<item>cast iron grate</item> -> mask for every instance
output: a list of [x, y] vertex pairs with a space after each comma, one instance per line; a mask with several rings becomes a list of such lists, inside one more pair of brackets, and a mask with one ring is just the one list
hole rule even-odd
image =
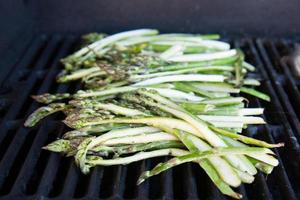
[[[77, 84], [56, 84], [55, 77], [60, 70], [59, 59], [73, 51], [78, 45], [78, 38], [73, 36], [51, 35], [44, 35], [16, 44], [24, 47], [23, 55], [14, 55], [17, 60], [13, 66], [6, 66], [1, 79], [0, 96], [0, 199], [140, 199], [227, 199], [215, 187], [201, 169], [193, 164], [188, 164], [169, 170], [165, 173], [154, 177], [137, 188], [135, 183], [141, 172], [168, 158], [158, 158], [131, 164], [127, 166], [97, 167], [88, 175], [82, 175], [70, 158], [66, 158], [54, 153], [41, 150], [41, 147], [58, 137], [67, 129], [59, 120], [62, 116], [58, 114], [50, 117], [35, 128], [29, 129], [22, 126], [25, 117], [39, 106], [28, 96], [45, 92], [72, 92], [81, 86]], [[244, 38], [232, 40], [234, 46], [242, 48], [245, 52], [247, 60], [258, 67], [257, 72], [250, 75], [262, 80], [262, 85], [260, 89], [271, 95], [272, 103], [266, 103], [249, 96], [253, 105], [266, 107], [265, 117], [269, 125], [249, 128], [245, 134], [271, 142], [285, 142], [286, 147], [276, 150], [280, 164], [269, 177], [258, 173], [254, 184], [242, 186], [236, 189], [242, 193], [245, 199], [295, 199], [300, 198], [300, 175], [298, 171], [300, 163], [300, 149], [299, 145], [300, 133], [299, 113], [300, 83], [293, 75], [287, 64], [281, 61], [281, 57], [290, 53], [294, 47], [296, 41], [290, 40], [279, 40]]]

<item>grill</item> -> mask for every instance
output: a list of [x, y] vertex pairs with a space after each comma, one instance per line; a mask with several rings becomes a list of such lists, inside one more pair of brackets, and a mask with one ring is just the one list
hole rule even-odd
[[[6, 59], [2, 60], [2, 65], [6, 66], [3, 70], [0, 77], [0, 131], [0, 199], [134, 199], [227, 199], [216, 188], [203, 171], [196, 165], [191, 163], [176, 167], [150, 179], [140, 186], [136, 186], [137, 179], [142, 171], [152, 168], [160, 162], [168, 160], [165, 158], [157, 158], [131, 164], [127, 166], [97, 167], [88, 175], [83, 175], [74, 164], [73, 160], [40, 149], [45, 145], [62, 135], [66, 128], [59, 120], [63, 117], [57, 114], [50, 117], [35, 128], [30, 129], [23, 127], [24, 118], [40, 105], [28, 97], [32, 94], [63, 92], [72, 92], [81, 87], [77, 84], [57, 84], [54, 79], [62, 67], [59, 63], [59, 59], [74, 51], [79, 46], [79, 36], [67, 34], [61, 35], [53, 34], [51, 35], [36, 35], [30, 39], [21, 38], [14, 43], [16, 51], [8, 52]], [[298, 171], [300, 166], [300, 149], [299, 145], [300, 133], [300, 90], [300, 81], [293, 76], [290, 67], [281, 58], [289, 54], [295, 47], [298, 39], [273, 39], [244, 37], [227, 39], [233, 46], [242, 48], [246, 54], [247, 61], [257, 66], [257, 71], [250, 75], [263, 81], [260, 90], [270, 94], [272, 102], [266, 103], [252, 97], [247, 97], [254, 106], [267, 108], [264, 117], [267, 121], [268, 125], [257, 126], [248, 128], [245, 134], [274, 143], [284, 142], [286, 146], [275, 150], [280, 161], [280, 165], [274, 169], [273, 173], [267, 177], [260, 173], [256, 176], [255, 183], [248, 185], [243, 185], [237, 189], [247, 199], [300, 199], [300, 175]]]
[[284, 142], [286, 147], [274, 150], [281, 164], [268, 176], [258, 173], [253, 184], [243, 185], [236, 190], [243, 195], [244, 199], [300, 199], [300, 84], [300, 79], [294, 76], [289, 63], [282, 58], [292, 53], [300, 41], [295, 35], [299, 34], [299, 0], [247, 1], [235, 2], [237, 1], [185, 0], [162, 1], [158, 0], [102, 1], [97, 0], [83, 1], [66, 0], [62, 1], [11, 0], [0, 2], [0, 22], [1, 26], [0, 37], [0, 200], [37, 199], [35, 200], [50, 199], [60, 200], [69, 199], [110, 199], [215, 199], [229, 199], [222, 195], [199, 166], [192, 163], [181, 165], [151, 178], [141, 185], [136, 187], [136, 182], [141, 172], [152, 168], [160, 162], [168, 160], [167, 157], [150, 159], [125, 166], [95, 167], [89, 175], [83, 175], [75, 164], [73, 159], [40, 149], [62, 135], [68, 128], [59, 121], [64, 117], [59, 113], [49, 117], [34, 128], [27, 129], [22, 125], [26, 117], [40, 106], [29, 97], [33, 94], [68, 92], [72, 93], [81, 87], [79, 83], [57, 84], [55, 78], [62, 68], [59, 60], [80, 47], [79, 33], [94, 31], [116, 32], [144, 27], [157, 29], [167, 32], [222, 33], [233, 46], [242, 48], [246, 55], [246, 61], [257, 66], [256, 72], [249, 75], [261, 81], [262, 85], [257, 89], [271, 95], [271, 103], [267, 103], [250, 96], [246, 96], [254, 107], [266, 107], [264, 117], [269, 125], [250, 126], [244, 134], [273, 143]]

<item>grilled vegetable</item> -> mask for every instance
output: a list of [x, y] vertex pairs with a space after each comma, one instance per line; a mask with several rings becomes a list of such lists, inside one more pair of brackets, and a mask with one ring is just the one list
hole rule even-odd
[[230, 44], [218, 41], [219, 35], [173, 34], [159, 34], [157, 30], [149, 29], [141, 29], [109, 35], [95, 33], [84, 36], [84, 47], [76, 52], [63, 59], [64, 69], [57, 77], [57, 81], [61, 83], [73, 81], [83, 82], [84, 88], [73, 93], [53, 94], [48, 93], [32, 96], [35, 100], [48, 105], [39, 108], [28, 117], [25, 126], [31, 127], [37, 124], [40, 120], [53, 113], [62, 111], [66, 116], [63, 122], [73, 130], [67, 132], [59, 139], [47, 145], [44, 149], [55, 152], [60, 152], [73, 157], [83, 173], [88, 173], [92, 167], [99, 165], [115, 165], [126, 164], [158, 156], [168, 156], [172, 157], [168, 162], [161, 163], [151, 170], [144, 172], [138, 180], [138, 185], [150, 177], [160, 173], [172, 167], [189, 162], [194, 162], [199, 164], [219, 190], [224, 194], [237, 199], [242, 198], [241, 194], [236, 193], [232, 188], [244, 183], [252, 183], [258, 170], [268, 174], [278, 165], [278, 161], [270, 148], [282, 147], [283, 143], [273, 144], [240, 134], [249, 125], [255, 125], [267, 123], [259, 115], [263, 114], [263, 108], [247, 108], [246, 104], [248, 100], [240, 96], [240, 91], [269, 102], [271, 97], [253, 88], [260, 85], [259, 81], [247, 78], [247, 72], [255, 71], [255, 67], [244, 61], [244, 53], [238, 49], [230, 49]]

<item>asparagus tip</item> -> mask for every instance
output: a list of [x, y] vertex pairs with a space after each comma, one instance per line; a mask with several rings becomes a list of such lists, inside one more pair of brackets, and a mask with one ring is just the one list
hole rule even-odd
[[284, 142], [281, 142], [277, 144], [277, 147], [284, 147], [285, 146]]
[[264, 147], [269, 148], [275, 148], [284, 147], [285, 145], [285, 143], [280, 142], [280, 143], [272, 144], [266, 143], [268, 144]]
[[35, 126], [35, 123], [32, 123], [32, 120], [28, 118], [24, 123], [24, 126], [28, 128]]
[[285, 145], [285, 143], [281, 142], [283, 143], [280, 143], [274, 144], [274, 147], [284, 147]]
[[55, 152], [69, 152], [67, 151], [71, 148], [70, 143], [70, 141], [62, 139], [58, 139], [60, 140], [57, 140], [43, 147], [42, 148], [42, 149]]
[[60, 100], [68, 98], [70, 98], [71, 95], [67, 93], [57, 94], [43, 93], [45, 94], [37, 95], [32, 95], [31, 97], [36, 101], [40, 103], [48, 104], [54, 101]]
[[243, 198], [242, 194], [236, 193], [234, 194], [236, 195], [231, 197], [238, 199], [242, 199]]
[[144, 182], [149, 175], [150, 175], [150, 171], [147, 171], [143, 172], [140, 176], [137, 181], [137, 185], [139, 185]]

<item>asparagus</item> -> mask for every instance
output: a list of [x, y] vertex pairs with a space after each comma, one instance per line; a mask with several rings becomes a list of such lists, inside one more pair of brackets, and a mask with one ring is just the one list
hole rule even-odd
[[89, 44], [97, 41], [102, 39], [108, 35], [104, 33], [90, 33], [82, 36], [82, 40], [83, 40], [85, 44]]
[[[120, 118], [108, 119], [106, 120], [94, 118], [86, 121], [87, 120], [82, 120], [74, 122], [72, 121], [65, 121], [66, 124], [72, 128], [73, 127], [78, 127], [78, 128], [82, 127], [86, 128], [92, 125], [92, 126], [97, 125], [102, 125], [114, 123], [118, 124], [122, 123], [131, 124], [145, 124], [149, 126], [159, 127], [164, 126], [185, 131], [203, 139], [203, 135], [197, 131], [194, 127], [184, 121], [171, 118], [163, 117], [148, 117], [146, 118], [138, 118], [134, 119], [128, 118]], [[248, 144], [259, 146], [270, 148], [279, 147], [283, 146], [283, 144], [281, 143], [275, 144], [271, 144], [258, 140], [237, 134], [233, 133], [231, 133], [222, 129], [216, 129], [214, 126], [214, 129], [216, 132], [231, 138], [239, 140], [244, 142]], [[210, 128], [213, 126], [209, 126]]]
[[[272, 166], [277, 166], [279, 164], [277, 159], [269, 155], [251, 154], [247, 155], [255, 159]], [[224, 139], [227, 143], [228, 144], [232, 146], [239, 147], [246, 147], [248, 146], [238, 141], [231, 139], [233, 138], [223, 137]], [[283, 146], [282, 143], [281, 146]]]
[[221, 59], [235, 56], [237, 53], [237, 51], [235, 50], [230, 50], [226, 51], [220, 52], [201, 54], [194, 54], [178, 56], [170, 57], [172, 58], [167, 59], [168, 61], [179, 62], [188, 62], [205, 61], [219, 59]]
[[148, 73], [152, 73], [156, 72], [167, 71], [179, 70], [184, 69], [196, 67], [202, 67], [205, 69], [206, 67], [215, 66], [229, 66], [233, 65], [236, 61], [238, 57], [236, 56], [232, 56], [234, 57], [231, 57], [219, 59], [207, 61], [202, 61], [186, 63], [174, 63], [167, 65], [159, 66], [154, 68], [150, 68], [148, 71]]
[[55, 94], [55, 95], [47, 93], [45, 93], [41, 95], [32, 95], [32, 98], [38, 102], [46, 104], [52, 103], [52, 102], [64, 99], [70, 98], [72, 96], [68, 93]]
[[[107, 37], [101, 40], [99, 40], [81, 49], [73, 54], [62, 60], [64, 64], [65, 63], [72, 62], [76, 62], [78, 58], [81, 61], [87, 59], [90, 54], [90, 49], [93, 49], [94, 51], [98, 51], [111, 44], [117, 41], [125, 38], [138, 36], [145, 35], [154, 35], [158, 33], [156, 30], [146, 29], [139, 29], [141, 30], [136, 30], [120, 33], [116, 34], [112, 36]], [[83, 59], [81, 59], [80, 58], [80, 56], [83, 56]]]
[[57, 140], [51, 143], [44, 147], [43, 148], [43, 149], [55, 152], [68, 152], [71, 148], [71, 144], [69, 140], [59, 139], [61, 140]]
[[282, 143], [274, 144], [270, 144], [266, 142], [252, 138], [245, 136], [230, 132], [226, 130], [214, 127], [215, 126], [209, 126], [211, 129], [218, 133], [227, 137], [241, 141], [246, 144], [249, 144], [263, 147], [268, 148], [272, 148], [284, 146], [284, 144]]
[[[144, 102], [153, 106], [156, 106], [163, 110], [163, 111], [168, 112], [192, 125], [210, 144], [216, 147], [225, 147], [227, 146], [225, 142], [221, 139], [213, 132], [208, 128], [208, 126], [199, 119], [191, 114], [189, 114], [186, 112], [181, 110], [177, 110], [173, 108], [157, 103], [153, 102], [143, 99]], [[239, 169], [243, 171], [245, 171], [253, 175], [257, 173], [256, 169], [252, 165], [250, 162], [248, 162], [246, 158], [241, 157], [237, 157], [233, 155], [234, 156], [226, 156], [227, 160], [234, 166]], [[145, 92], [141, 94], [148, 95]]]
[[166, 76], [183, 74], [199, 72], [203, 72], [215, 70], [216, 71], [233, 71], [233, 67], [231, 66], [197, 66], [193, 67], [187, 67], [183, 69], [175, 70], [168, 71], [168, 70], [161, 72], [147, 74], [139, 75], [134, 75], [130, 76], [130, 78], [132, 81], [145, 79], [157, 77]]
[[184, 149], [185, 147], [181, 142], [177, 141], [158, 141], [154, 142], [137, 144], [134, 144], [118, 146], [111, 146], [99, 145], [89, 150], [87, 154], [90, 155], [107, 156], [112, 153], [114, 154], [114, 157], [121, 156], [119, 155], [134, 153], [142, 151], [148, 151], [161, 149], [176, 148], [180, 148]]
[[[240, 179], [226, 161], [221, 158], [217, 157], [212, 157], [205, 160], [199, 162], [200, 166], [203, 167], [208, 175], [211, 176], [212, 170], [210, 166], [210, 162], [214, 168], [224, 182], [227, 184], [235, 187], [239, 185], [241, 181]], [[163, 126], [161, 126], [162, 129], [177, 136], [187, 147], [191, 152], [203, 151], [211, 149], [211, 147], [200, 139], [189, 134], [189, 133], [170, 128]], [[222, 188], [222, 184], [221, 186], [216, 180], [213, 180], [213, 181], [217, 187]]]
[[162, 132], [155, 132], [157, 133], [148, 134], [144, 135], [144, 134], [127, 137], [115, 138], [108, 141], [103, 142], [104, 145], [108, 145], [123, 144], [129, 144], [146, 143], [160, 141], [175, 141], [179, 140], [175, 137], [169, 134]]
[[108, 124], [97, 126], [88, 126], [78, 129], [66, 132], [63, 136], [64, 139], [71, 139], [76, 137], [91, 136], [96, 136], [100, 134], [100, 135], [104, 133], [112, 130], [116, 130], [118, 129], [134, 127], [133, 125], [128, 125], [113, 123], [115, 124]]
[[67, 117], [62, 121], [72, 129], [56, 140], [42, 148], [50, 151], [63, 153], [67, 156], [74, 156], [76, 163], [83, 173], [88, 173], [91, 167], [99, 165], [110, 165], [127, 164], [141, 160], [159, 156], [172, 156], [171, 160], [157, 166], [153, 169], [144, 173], [139, 179], [139, 183], [150, 177], [174, 166], [188, 162], [195, 162], [201, 167], [221, 192], [238, 200], [243, 197], [231, 189], [243, 183], [253, 183], [257, 169], [269, 175], [278, 162], [270, 148], [282, 147], [284, 143], [272, 144], [239, 134], [249, 125], [255, 125], [267, 123], [260, 116], [263, 112], [263, 108], [247, 108], [248, 100], [240, 95], [244, 93], [270, 102], [269, 96], [254, 89], [261, 84], [258, 80], [247, 77], [248, 72], [255, 71], [255, 67], [244, 61], [244, 53], [239, 49], [230, 49], [230, 45], [225, 42], [217, 41], [219, 35], [171, 34], [159, 34], [157, 30], [151, 29], [141, 29], [109, 35], [95, 33], [84, 36], [84, 46], [79, 50], [63, 59], [64, 69], [57, 77], [57, 81], [61, 83], [76, 81], [82, 82], [84, 87], [74, 93], [51, 94], [47, 93], [33, 96], [34, 100], [48, 105], [42, 107], [33, 112], [25, 122], [25, 126], [31, 127], [35, 125], [42, 119], [56, 112], [62, 111]]
[[39, 121], [47, 116], [59, 111], [66, 109], [66, 104], [62, 103], [53, 103], [46, 106], [42, 107], [41, 107], [32, 113], [27, 119], [24, 124], [27, 127], [32, 127], [36, 125]]
[[150, 171], [147, 171], [142, 174], [138, 181], [138, 184], [142, 183], [146, 179], [150, 177], [158, 174], [170, 168], [184, 163], [202, 159], [207, 158], [211, 156], [232, 155], [246, 155], [250, 153], [261, 154], [273, 154], [268, 149], [262, 148], [252, 147], [242, 148], [236, 148], [226, 147], [228, 148], [223, 148], [210, 150], [201, 152], [193, 153], [192, 153], [174, 158], [165, 163], [161, 163], [156, 166], [155, 168]]
[[193, 86], [194, 85], [178, 82], [174, 84], [177, 89], [187, 92], [191, 92], [196, 94], [200, 94], [198, 95], [206, 97], [211, 98], [215, 97], [214, 94], [211, 93], [206, 91], [201, 90]]
[[149, 158], [157, 157], [162, 156], [176, 156], [183, 155], [188, 153], [188, 151], [180, 149], [172, 148], [168, 149], [166, 149], [156, 150], [148, 152], [142, 152], [135, 154], [136, 155], [120, 158], [112, 159], [108, 159], [104, 160], [98, 157], [99, 158], [95, 160], [91, 160], [87, 159], [87, 163], [89, 164], [96, 165], [102, 165], [106, 166], [113, 165], [118, 165], [122, 164], [123, 165], [138, 161], [143, 160]]
[[271, 100], [269, 96], [262, 93], [256, 90], [251, 88], [241, 87], [240, 90], [241, 92], [252, 95], [261, 99], [266, 100], [264, 101], [269, 101]]
[[143, 127], [132, 128], [128, 128], [122, 129], [112, 130], [102, 135], [97, 137], [93, 142], [94, 145], [92, 146], [96, 146], [98, 144], [96, 143], [101, 143], [113, 138], [116, 138], [130, 136], [142, 134], [152, 133], [159, 132], [160, 130], [160, 129], [149, 126], [145, 126]]
[[187, 75], [174, 75], [158, 77], [139, 82], [133, 85], [138, 86], [143, 86], [156, 84], [169, 82], [182, 81], [194, 81], [219, 82], [223, 82], [225, 78], [224, 76], [220, 75], [214, 75], [196, 74], [191, 74]]
[[205, 121], [212, 122], [242, 122], [244, 124], [265, 124], [266, 122], [261, 117], [245, 116], [226, 116], [218, 115], [220, 116], [204, 115], [198, 115], [199, 118]]

